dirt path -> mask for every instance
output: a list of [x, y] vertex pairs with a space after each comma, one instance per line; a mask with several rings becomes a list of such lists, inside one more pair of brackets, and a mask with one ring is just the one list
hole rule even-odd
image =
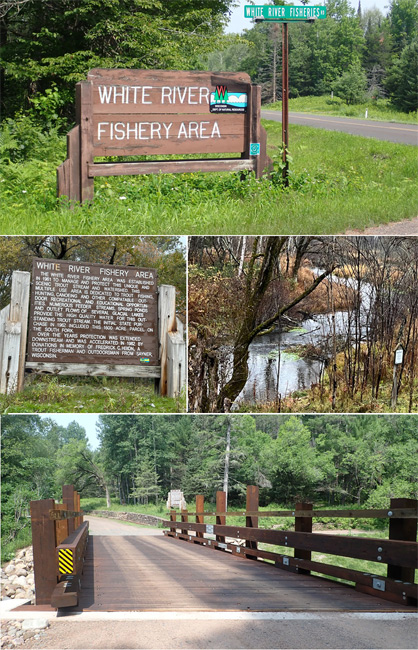
[[418, 217], [416, 217], [411, 219], [398, 222], [392, 222], [388, 224], [367, 228], [364, 230], [355, 230], [347, 231], [343, 234], [348, 235], [392, 236], [407, 236], [418, 235]]

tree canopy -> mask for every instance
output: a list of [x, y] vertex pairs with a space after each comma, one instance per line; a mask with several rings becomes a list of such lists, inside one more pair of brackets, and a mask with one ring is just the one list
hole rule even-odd
[[4, 70], [2, 93], [3, 114], [10, 115], [23, 106], [27, 108], [37, 92], [43, 92], [54, 85], [58, 88], [62, 102], [61, 110], [71, 118], [75, 83], [86, 77], [87, 71], [95, 67], [116, 68], [188, 69], [196, 67], [200, 56], [219, 46], [222, 39], [222, 30], [234, 0], [117, 0], [11, 0], [1, 3], [1, 24], [2, 40], [1, 60]]

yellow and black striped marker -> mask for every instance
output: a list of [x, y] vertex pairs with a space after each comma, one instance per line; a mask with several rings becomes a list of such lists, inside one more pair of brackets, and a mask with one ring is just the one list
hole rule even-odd
[[58, 554], [58, 558], [59, 570], [61, 574], [74, 574], [74, 566], [73, 553], [72, 549], [59, 549]]

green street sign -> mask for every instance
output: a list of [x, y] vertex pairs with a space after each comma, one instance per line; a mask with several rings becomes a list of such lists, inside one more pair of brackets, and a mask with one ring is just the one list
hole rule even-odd
[[276, 22], [301, 21], [307, 20], [322, 19], [326, 18], [326, 6], [298, 6], [258, 5], [246, 5], [244, 8], [244, 17]]

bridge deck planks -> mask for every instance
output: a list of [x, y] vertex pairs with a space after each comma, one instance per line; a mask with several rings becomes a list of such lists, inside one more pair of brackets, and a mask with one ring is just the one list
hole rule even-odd
[[259, 562], [251, 562], [245, 559], [197, 545], [186, 544], [167, 537], [138, 537], [94, 536], [90, 539], [85, 563], [79, 607], [87, 611], [313, 611], [411, 611], [409, 608], [357, 592], [340, 584], [312, 576], [293, 574]]

